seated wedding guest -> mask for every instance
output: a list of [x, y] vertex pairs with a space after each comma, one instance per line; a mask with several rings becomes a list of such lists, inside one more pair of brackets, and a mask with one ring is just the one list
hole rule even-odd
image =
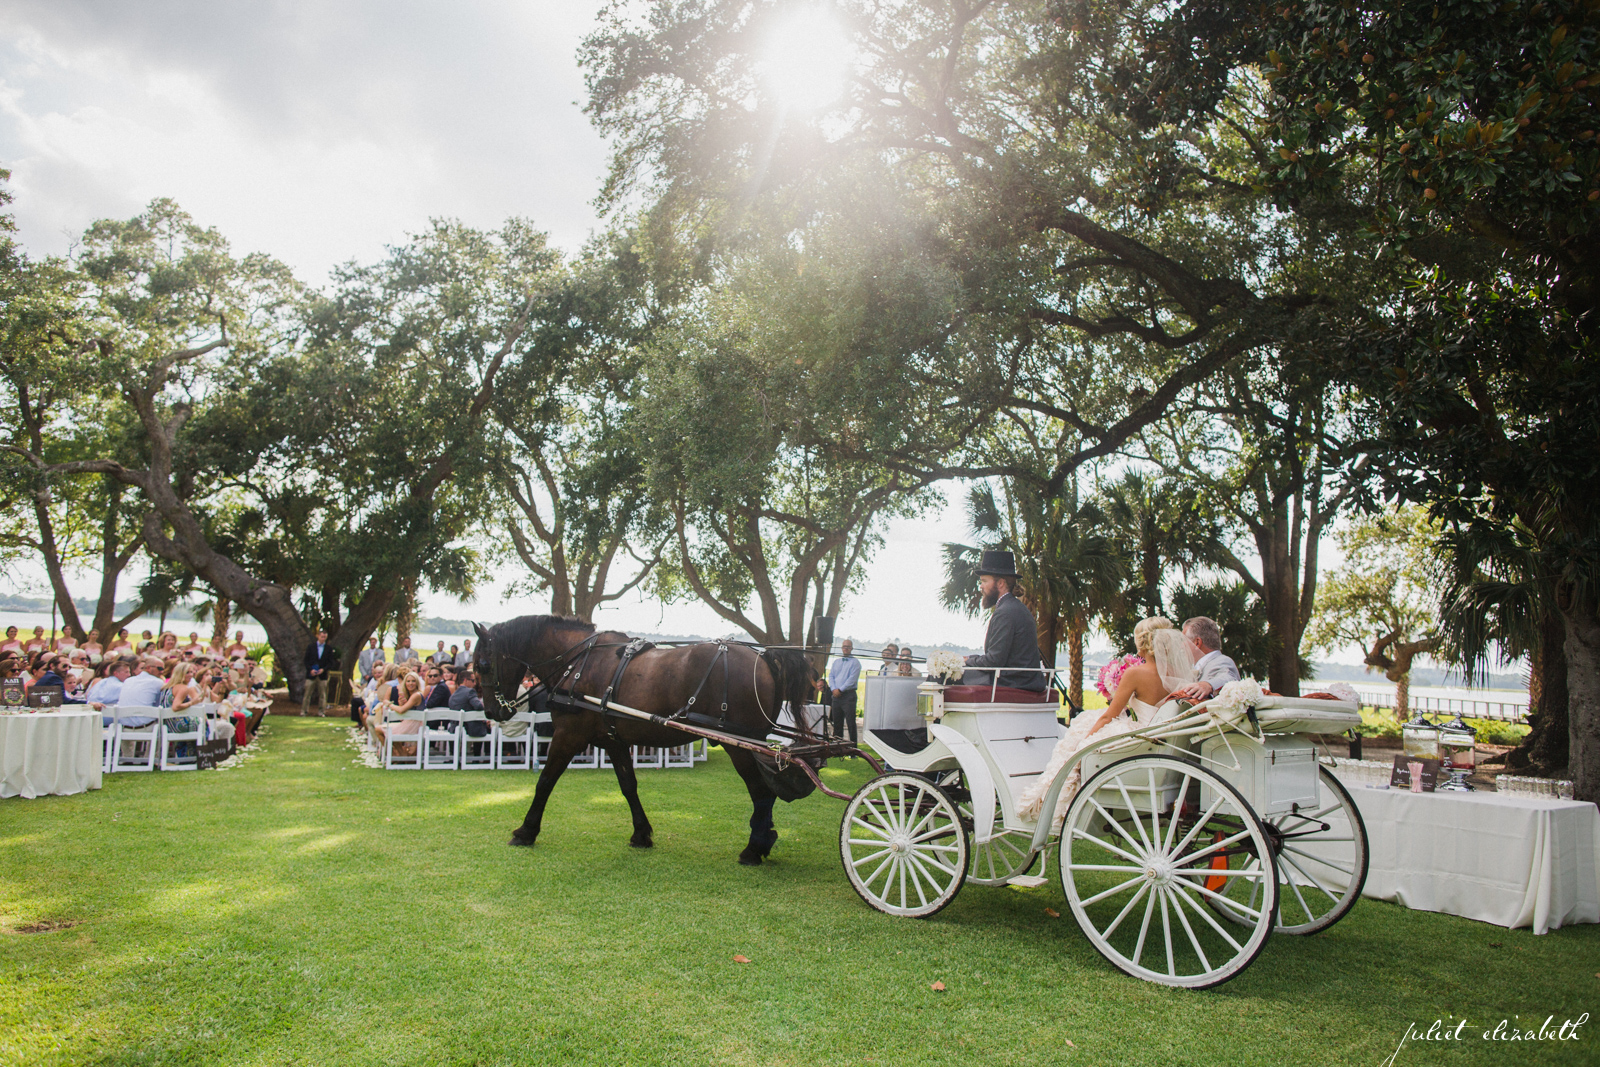
[[38, 687], [57, 688], [65, 694], [67, 687], [65, 679], [56, 669], [59, 658], [57, 654], [46, 651], [35, 652], [30, 663], [28, 677], [24, 679], [25, 688], [31, 690]]
[[[92, 687], [88, 699], [91, 706], [103, 712], [114, 709], [123, 704], [123, 693], [129, 681], [138, 676], [139, 664], [131, 658], [120, 658], [106, 661], [106, 676]], [[137, 728], [148, 724], [155, 719], [142, 717], [127, 721]], [[112, 714], [102, 714], [103, 725], [110, 725], [113, 720]], [[154, 706], [147, 698], [143, 703], [128, 706]], [[159, 692], [159, 681], [154, 689]]]
[[385, 703], [396, 703], [398, 695], [398, 684], [396, 680], [401, 673], [398, 665], [388, 665], [376, 673], [363, 690], [358, 722], [363, 729], [371, 729], [381, 718], [378, 707]]
[[[474, 672], [469, 670], [463, 672], [459, 677], [457, 686], [449, 701], [450, 710], [484, 710], [484, 705], [476, 690], [478, 678]], [[463, 722], [463, 731], [467, 737], [480, 738], [487, 736], [489, 732], [489, 723], [482, 721]]]
[[444, 670], [438, 666], [429, 666], [422, 675], [427, 688], [427, 693], [424, 702], [424, 706], [429, 708], [440, 707], [449, 708], [452, 694], [451, 688], [444, 679]]
[[[399, 702], [386, 702], [378, 707], [380, 714], [389, 710], [401, 713], [420, 707], [423, 699], [422, 682], [417, 674], [406, 674], [400, 685]], [[408, 720], [395, 723], [384, 723], [380, 717], [375, 729], [381, 746], [392, 731], [395, 737], [421, 733], [422, 723], [416, 720]], [[398, 742], [395, 747], [395, 755], [415, 756], [415, 741], [403, 747]]]
[[82, 651], [88, 656], [91, 664], [98, 664], [104, 656], [104, 649], [99, 639], [99, 629], [90, 629], [86, 640], [81, 647]]
[[884, 647], [881, 653], [881, 665], [877, 673], [881, 676], [889, 676], [895, 674], [898, 669], [898, 658], [899, 650], [897, 644], [891, 643]]
[[28, 639], [23, 647], [23, 651], [30, 654], [46, 650], [48, 646], [48, 642], [44, 635], [44, 627], [36, 626], [32, 637]]
[[0, 652], [0, 679], [11, 679], [17, 677], [21, 670], [20, 659], [16, 651], [8, 649]]
[[0, 652], [6, 651], [23, 652], [22, 644], [18, 637], [18, 628], [13, 625], [7, 627], [5, 631], [5, 640], [0, 642]]
[[226, 658], [231, 659], [246, 658], [249, 654], [249, 648], [244, 642], [244, 631], [236, 631], [233, 643], [227, 646], [225, 652]]
[[179, 650], [177, 634], [168, 632], [161, 634], [158, 645], [158, 651], [164, 654], [168, 653], [172, 653], [176, 654]]
[[126, 628], [122, 628], [117, 633], [116, 637], [106, 649], [107, 653], [126, 653], [132, 651], [132, 643], [129, 638], [129, 632]]

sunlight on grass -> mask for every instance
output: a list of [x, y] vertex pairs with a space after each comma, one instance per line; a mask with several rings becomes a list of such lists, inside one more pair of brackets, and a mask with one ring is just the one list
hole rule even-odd
[[296, 854], [305, 854], [319, 852], [339, 848], [363, 836], [356, 833], [337, 833], [312, 841], [301, 844], [296, 850]]
[[508, 805], [526, 805], [530, 802], [533, 785], [533, 776], [529, 775], [528, 789], [484, 793], [468, 797], [461, 802], [461, 808], [469, 808]]

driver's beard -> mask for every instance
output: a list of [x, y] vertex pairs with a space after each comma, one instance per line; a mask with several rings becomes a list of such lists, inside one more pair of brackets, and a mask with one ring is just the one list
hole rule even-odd
[[995, 586], [986, 594], [982, 597], [982, 607], [986, 609], [991, 609], [995, 607], [1001, 595], [999, 587]]

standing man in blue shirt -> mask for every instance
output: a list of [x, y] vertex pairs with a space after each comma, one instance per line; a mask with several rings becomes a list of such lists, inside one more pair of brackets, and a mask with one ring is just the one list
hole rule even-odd
[[853, 657], [853, 642], [846, 638], [841, 645], [841, 655], [833, 660], [828, 673], [828, 686], [831, 691], [830, 724], [832, 734], [836, 737], [842, 737], [847, 723], [851, 744], [857, 744], [856, 708], [857, 704], [857, 686], [862, 667], [860, 661]]

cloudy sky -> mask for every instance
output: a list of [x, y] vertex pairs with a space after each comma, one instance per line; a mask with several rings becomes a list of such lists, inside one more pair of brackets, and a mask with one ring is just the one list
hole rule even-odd
[[[488, 227], [513, 214], [532, 218], [570, 252], [598, 225], [591, 202], [605, 170], [605, 146], [580, 112], [584, 89], [574, 54], [599, 5], [588, 0], [457, 0], [451, 4], [396, 0], [267, 0], [248, 4], [193, 0], [0, 0], [0, 165], [9, 167], [21, 240], [35, 254], [68, 252], [74, 236], [99, 217], [131, 217], [155, 196], [173, 197], [201, 223], [218, 227], [239, 251], [270, 252], [315, 285], [335, 263], [373, 258], [441, 215]], [[959, 510], [948, 509], [926, 521], [897, 523], [840, 629], [875, 640], [980, 642], [982, 624], [942, 611], [933, 595], [942, 579], [939, 544], [964, 537]], [[606, 625], [707, 635], [729, 632], [730, 626], [700, 604], [663, 606], [640, 600], [609, 609]], [[494, 618], [547, 605], [502, 602], [491, 582], [470, 605], [436, 597], [425, 606], [434, 615]], [[43, 592], [42, 573], [27, 592]]]

